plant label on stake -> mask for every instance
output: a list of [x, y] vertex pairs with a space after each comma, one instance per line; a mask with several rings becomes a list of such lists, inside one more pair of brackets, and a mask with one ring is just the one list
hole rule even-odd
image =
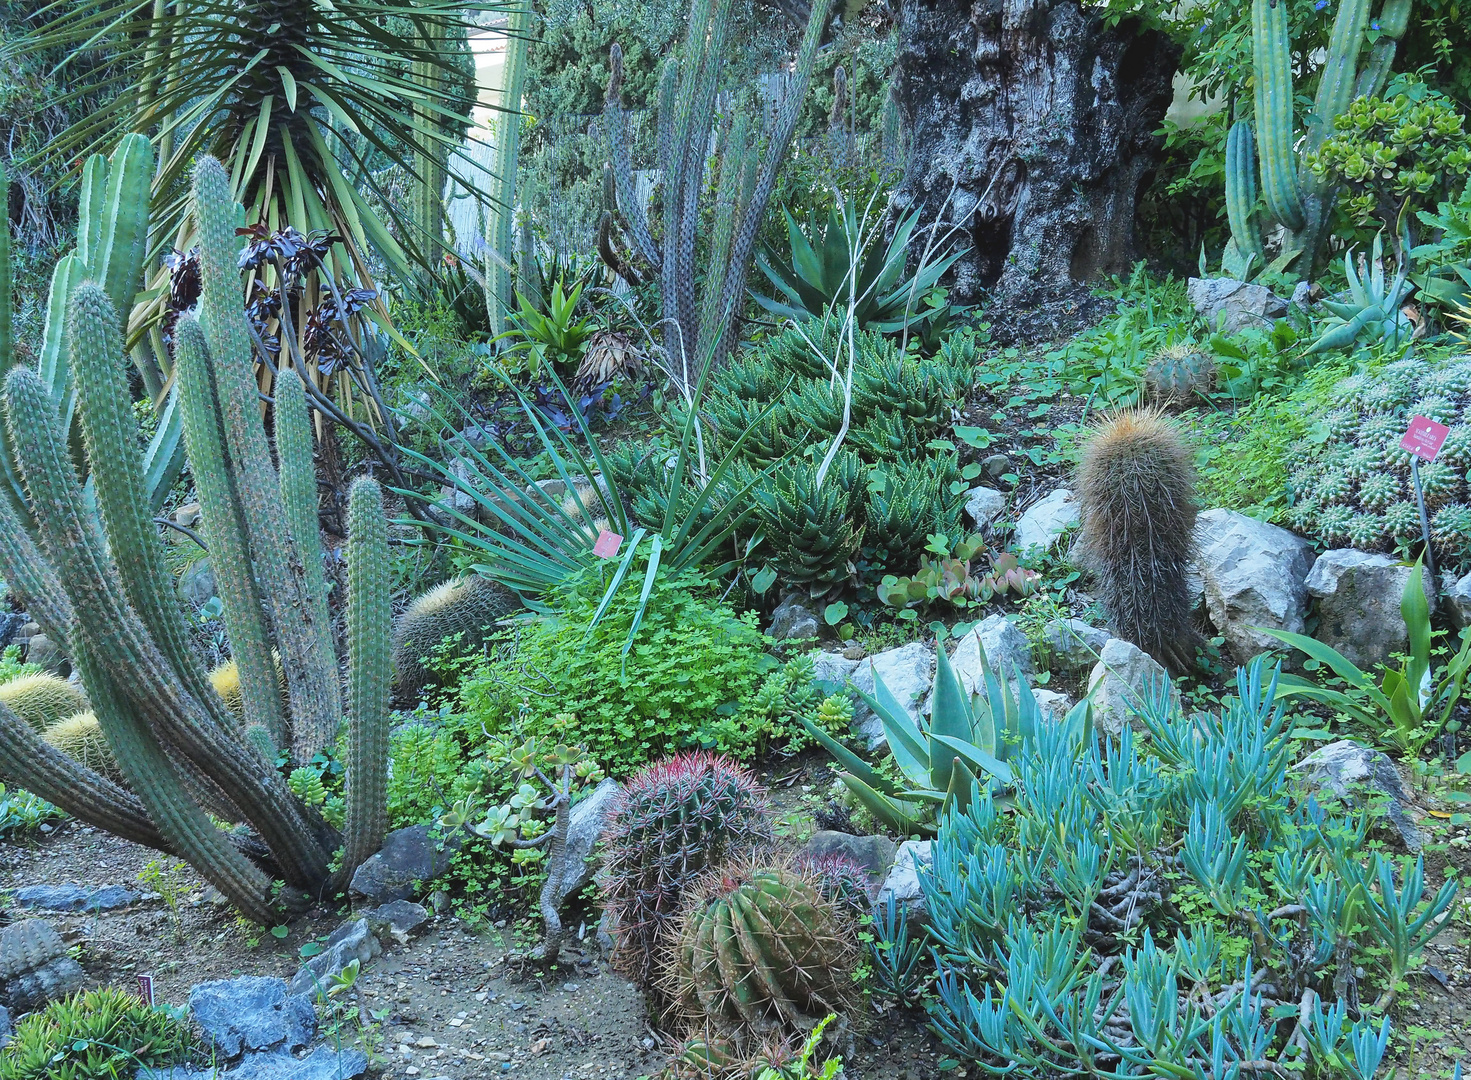
[[138, 974], [137, 981], [139, 986], [140, 996], [147, 1005], [151, 1007], [156, 1005], [155, 994], [152, 976], [147, 974]]
[[1421, 459], [1431, 462], [1435, 460], [1449, 433], [1449, 427], [1423, 416], [1417, 415], [1412, 418], [1409, 428], [1400, 443], [1402, 449], [1411, 454], [1411, 471], [1425, 546], [1426, 570], [1434, 591], [1435, 574], [1429, 522], [1419, 471], [1419, 463]]
[[601, 530], [592, 549], [593, 554], [599, 558], [608, 559], [615, 557], [620, 549], [623, 539], [621, 535], [605, 530]]

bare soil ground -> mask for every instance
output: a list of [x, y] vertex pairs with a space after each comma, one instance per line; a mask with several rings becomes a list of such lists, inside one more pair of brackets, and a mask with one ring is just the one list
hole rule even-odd
[[[550, 975], [532, 977], [508, 968], [505, 959], [517, 944], [508, 928], [471, 929], [458, 918], [445, 913], [430, 920], [425, 932], [367, 965], [355, 985], [358, 997], [341, 1008], [337, 1037], [370, 1051], [371, 1069], [377, 1076], [421, 1080], [514, 1076], [530, 1080], [637, 1077], [657, 1074], [668, 1060], [671, 1044], [650, 1025], [642, 994], [611, 971], [594, 942], [593, 926], [563, 954], [566, 962]], [[228, 907], [210, 901], [210, 889], [186, 867], [173, 873], [179, 892], [172, 908], [138, 880], [148, 866], [162, 863], [158, 854], [70, 821], [48, 834], [0, 843], [0, 889], [33, 884], [122, 885], [144, 891], [146, 897], [130, 907], [93, 914], [43, 914], [76, 949], [89, 986], [112, 985], [136, 992], [138, 974], [152, 975], [158, 1001], [184, 1005], [193, 983], [246, 975], [291, 977], [300, 965], [299, 947], [337, 928], [346, 913], [321, 909], [294, 921], [284, 939], [240, 921]], [[878, 1021], [856, 1037], [847, 1073], [853, 1079], [926, 1080], [939, 1076], [940, 1049], [915, 1016]]]

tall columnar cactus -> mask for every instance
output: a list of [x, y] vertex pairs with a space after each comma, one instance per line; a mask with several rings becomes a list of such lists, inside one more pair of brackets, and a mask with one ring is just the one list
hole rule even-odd
[[507, 316], [513, 309], [512, 269], [515, 264], [517, 182], [518, 178], [522, 94], [529, 53], [534, 13], [529, 1], [512, 10], [508, 18], [500, 110], [494, 122], [494, 158], [491, 203], [485, 217], [485, 242], [488, 249], [485, 270], [487, 310], [493, 332], [498, 335], [507, 329]]
[[[68, 424], [75, 415], [76, 393], [67, 362], [66, 313], [74, 291], [83, 280], [99, 283], [125, 321], [139, 287], [148, 246], [150, 187], [154, 172], [154, 152], [145, 135], [125, 135], [109, 158], [96, 153], [86, 161], [80, 193], [77, 245], [75, 251], [56, 262], [51, 279], [42, 342], [36, 366], [54, 400], [64, 404]], [[164, 410], [163, 423], [151, 442], [146, 480], [149, 499], [156, 509], [182, 468], [182, 454], [178, 452], [178, 421], [173, 410]], [[8, 227], [0, 241], [0, 368], [7, 369], [16, 362], [11, 324], [12, 308]], [[0, 432], [0, 482], [6, 497], [23, 522], [29, 518], [24, 489], [6, 438]], [[144, 343], [135, 349], [139, 370], [150, 393], [162, 397], [163, 373]], [[0, 174], [0, 194], [7, 188]]]
[[1196, 516], [1194, 459], [1177, 425], [1152, 409], [1121, 413], [1098, 426], [1085, 446], [1077, 477], [1083, 548], [1098, 580], [1100, 600], [1114, 630], [1177, 673], [1192, 669], [1199, 637], [1193, 627], [1187, 574], [1193, 554]]
[[[658, 91], [658, 140], [663, 209], [662, 245], [655, 242], [635, 189], [627, 114], [622, 103], [623, 63], [620, 45], [612, 45], [605, 122], [620, 209], [635, 251], [661, 278], [666, 351], [672, 372], [692, 388], [706, 359], [719, 368], [735, 346], [733, 328], [745, 300], [747, 276], [757, 234], [798, 121], [832, 0], [815, 0], [783, 98], [768, 129], [760, 132], [743, 114], [727, 120], [716, 134], [716, 179], [713, 216], [701, 212], [701, 197], [706, 189], [706, 165], [717, 115], [717, 99], [726, 55], [733, 0], [692, 0], [686, 37], [678, 57], [666, 61]], [[708, 248], [697, 263], [696, 231], [703, 220], [714, 220]], [[702, 280], [703, 296], [696, 298], [696, 279]]]
[[347, 705], [351, 753], [347, 771], [344, 863], [356, 867], [378, 849], [387, 831], [386, 761], [389, 753], [389, 711], [391, 611], [391, 583], [389, 579], [386, 520], [379, 485], [365, 476], [355, 482], [349, 494], [348, 609], [347, 621], [348, 685]]
[[1226, 271], [1244, 275], [1249, 264], [1259, 269], [1267, 262], [1261, 228], [1255, 214], [1257, 164], [1269, 222], [1282, 228], [1282, 246], [1274, 264], [1308, 278], [1318, 272], [1327, 223], [1338, 190], [1327, 177], [1315, 177], [1303, 162], [1333, 132], [1333, 121], [1355, 98], [1379, 94], [1387, 82], [1400, 39], [1406, 31], [1413, 0], [1383, 0], [1379, 17], [1373, 21], [1375, 37], [1369, 46], [1371, 0], [1343, 0], [1337, 11], [1314, 105], [1307, 115], [1302, 139], [1294, 126], [1293, 61], [1287, 0], [1252, 0], [1255, 133], [1249, 120], [1238, 120], [1227, 137], [1226, 201], [1232, 236], [1224, 262]]
[[[320, 585], [308, 566], [322, 558], [316, 531], [302, 526], [303, 507], [287, 508], [301, 484], [299, 446], [310, 445], [304, 409], [278, 408], [276, 428], [285, 477], [273, 466], [261, 418], [242, 308], [230, 184], [217, 160], [201, 160], [192, 193], [204, 252], [200, 317], [186, 316], [177, 325], [180, 392], [185, 435], [240, 677], [243, 717], [226, 706], [191, 649], [149, 508], [137, 427], [129, 406], [119, 321], [105, 288], [84, 281], [72, 290], [66, 334], [97, 505], [94, 516], [74, 467], [61, 411], [36, 372], [18, 367], [5, 378], [5, 418], [37, 523], [34, 537], [0, 500], [0, 571], [50, 637], [68, 649], [124, 782], [113, 781], [45, 744], [10, 709], [0, 708], [0, 772], [90, 824], [188, 860], [250, 918], [274, 922], [284, 910], [336, 888], [381, 837], [382, 817], [360, 806], [342, 837], [293, 793], [275, 765], [274, 749], [300, 763], [319, 750], [343, 723], [342, 696]], [[349, 788], [370, 801], [384, 784], [388, 628], [385, 534], [381, 503], [367, 483], [354, 493], [349, 567], [359, 599], [348, 611], [350, 727]], [[280, 654], [288, 705], [283, 709], [272, 645]], [[228, 832], [216, 820], [246, 825]]]

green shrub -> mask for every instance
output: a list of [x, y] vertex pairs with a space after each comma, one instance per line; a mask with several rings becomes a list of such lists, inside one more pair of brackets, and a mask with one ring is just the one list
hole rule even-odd
[[57, 820], [65, 816], [60, 809], [40, 798], [20, 789], [10, 789], [4, 783], [0, 783], [0, 838], [8, 837], [13, 833], [29, 831], [47, 822]]
[[431, 822], [444, 813], [454, 802], [475, 790], [482, 777], [482, 769], [468, 767], [472, 756], [470, 735], [465, 729], [452, 722], [436, 724], [417, 717], [394, 732], [391, 738], [388, 810], [391, 827]]
[[115, 1080], [133, 1075], [143, 1069], [160, 1069], [189, 1060], [193, 1046], [186, 1021], [172, 1009], [150, 1007], [138, 998], [107, 986], [50, 1003], [45, 1009], [20, 1021], [10, 1042], [0, 1054], [0, 1080]]
[[641, 622], [633, 628], [641, 591], [629, 586], [617, 591], [600, 619], [594, 619], [606, 586], [601, 573], [591, 570], [556, 595], [551, 606], [561, 609], [504, 636], [507, 647], [461, 683], [460, 698], [470, 731], [482, 727], [493, 735], [516, 728], [522, 738], [545, 735], [580, 744], [612, 775], [622, 775], [652, 759], [687, 747], [707, 745], [737, 755], [749, 753], [759, 734], [715, 727], [720, 718], [735, 715], [772, 664], [752, 615], [736, 616], [729, 606], [708, 597], [705, 580], [694, 574], [658, 575], [653, 583]]
[[0, 686], [22, 676], [39, 673], [42, 669], [39, 665], [23, 663], [20, 658], [20, 646], [12, 645], [4, 649], [0, 656]]

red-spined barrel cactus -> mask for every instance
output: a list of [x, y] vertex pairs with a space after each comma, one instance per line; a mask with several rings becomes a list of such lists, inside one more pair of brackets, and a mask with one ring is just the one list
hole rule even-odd
[[766, 794], [750, 773], [730, 760], [707, 752], [695, 752], [654, 763], [631, 778], [611, 812], [603, 837], [604, 859], [600, 880], [607, 910], [618, 937], [613, 959], [615, 969], [654, 991], [655, 955], [662, 937], [679, 912], [684, 889], [703, 872], [726, 859], [749, 854], [771, 844], [773, 837]]
[[841, 914], [837, 904], [824, 898], [821, 883], [813, 874], [785, 865], [764, 865], [758, 860], [747, 860], [712, 871], [692, 887], [665, 972], [665, 991], [691, 1025], [739, 1035], [808, 1030], [823, 1016], [848, 1012], [856, 996], [853, 972], [857, 956], [851, 921]]

